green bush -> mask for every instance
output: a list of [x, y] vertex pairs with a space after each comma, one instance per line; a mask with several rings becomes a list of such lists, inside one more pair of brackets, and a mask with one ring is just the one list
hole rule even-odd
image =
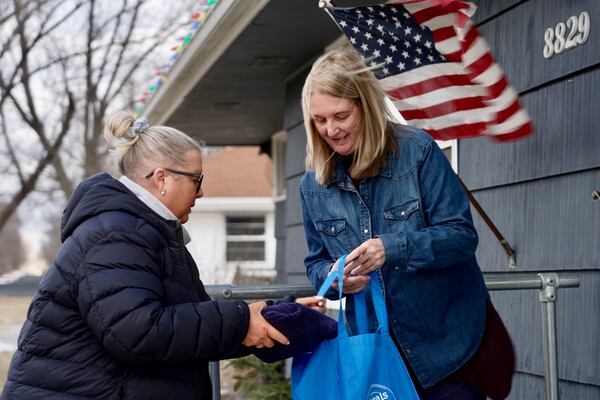
[[291, 400], [290, 387], [290, 380], [283, 376], [284, 362], [264, 363], [254, 356], [250, 356], [229, 361], [226, 367], [234, 367], [238, 373], [234, 375], [234, 390], [241, 393], [244, 399], [263, 400], [263, 399], [276, 400]]

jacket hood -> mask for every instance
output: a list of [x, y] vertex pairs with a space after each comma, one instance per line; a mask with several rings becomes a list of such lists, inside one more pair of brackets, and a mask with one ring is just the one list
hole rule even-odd
[[148, 222], [168, 237], [177, 225], [176, 221], [167, 221], [159, 216], [142, 202], [121, 183], [106, 173], [101, 173], [85, 179], [78, 185], [68, 202], [63, 214], [61, 228], [61, 242], [72, 234], [74, 230], [86, 220], [101, 213], [109, 211], [119, 211], [131, 214]]

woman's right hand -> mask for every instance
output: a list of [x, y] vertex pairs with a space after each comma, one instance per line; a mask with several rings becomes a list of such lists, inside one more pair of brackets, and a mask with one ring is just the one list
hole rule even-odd
[[262, 301], [260, 302], [252, 303], [248, 305], [250, 312], [250, 320], [247, 334], [242, 344], [249, 347], [254, 346], [258, 348], [268, 347], [269, 348], [274, 346], [274, 340], [285, 345], [289, 344], [289, 340], [280, 332], [265, 320], [261, 313], [261, 310], [266, 307], [266, 302]]
[[[343, 293], [348, 294], [354, 294], [358, 293], [363, 290], [365, 286], [367, 286], [370, 280], [370, 276], [364, 275], [352, 276], [344, 272], [343, 283]], [[338, 270], [339, 258], [332, 267], [329, 273], [337, 273]], [[338, 281], [337, 280], [332, 283], [332, 287], [339, 291]]]
[[310, 297], [301, 297], [296, 299], [295, 302], [306, 306], [318, 312], [325, 313], [327, 309], [325, 305], [326, 299], [320, 296], [312, 296]]

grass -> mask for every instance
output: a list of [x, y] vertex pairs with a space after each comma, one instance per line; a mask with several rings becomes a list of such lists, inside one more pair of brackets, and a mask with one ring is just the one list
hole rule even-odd
[[[27, 310], [31, 301], [30, 297], [6, 296], [0, 296], [0, 333], [15, 329], [15, 327], [20, 327], [23, 323], [26, 317]], [[12, 352], [2, 351], [4, 352], [0, 352], [0, 389], [4, 385], [6, 378], [10, 361], [12, 357]]]

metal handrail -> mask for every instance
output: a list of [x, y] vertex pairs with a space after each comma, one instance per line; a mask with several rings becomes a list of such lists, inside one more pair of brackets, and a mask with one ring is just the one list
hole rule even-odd
[[[558, 383], [558, 370], [556, 328], [556, 316], [555, 303], [557, 299], [557, 289], [562, 288], [575, 288], [580, 286], [580, 279], [578, 275], [548, 272], [540, 273], [513, 273], [500, 275], [491, 273], [484, 274], [485, 285], [489, 291], [522, 290], [528, 290], [535, 289], [539, 290], [539, 299], [542, 305], [542, 318], [546, 391], [546, 400], [559, 400]], [[270, 285], [207, 285], [206, 290], [213, 299], [244, 300], [276, 299], [291, 295], [299, 297], [315, 295], [316, 291], [310, 284], [272, 284]], [[220, 388], [219, 363], [211, 363], [211, 375], [213, 383], [213, 400], [220, 400]]]
[[[274, 299], [292, 295], [299, 297], [316, 295], [316, 290], [312, 285], [306, 284], [271, 284], [269, 285], [207, 285], [206, 289], [208, 293], [213, 299], [246, 300]], [[491, 276], [484, 274], [484, 278], [487, 289], [491, 291], [512, 290], [542, 289], [543, 283], [539, 273], [534, 273], [530, 274], [510, 274], [510, 276]], [[578, 275], [568, 274], [559, 274], [560, 282], [560, 287], [577, 287], [581, 284]]]

